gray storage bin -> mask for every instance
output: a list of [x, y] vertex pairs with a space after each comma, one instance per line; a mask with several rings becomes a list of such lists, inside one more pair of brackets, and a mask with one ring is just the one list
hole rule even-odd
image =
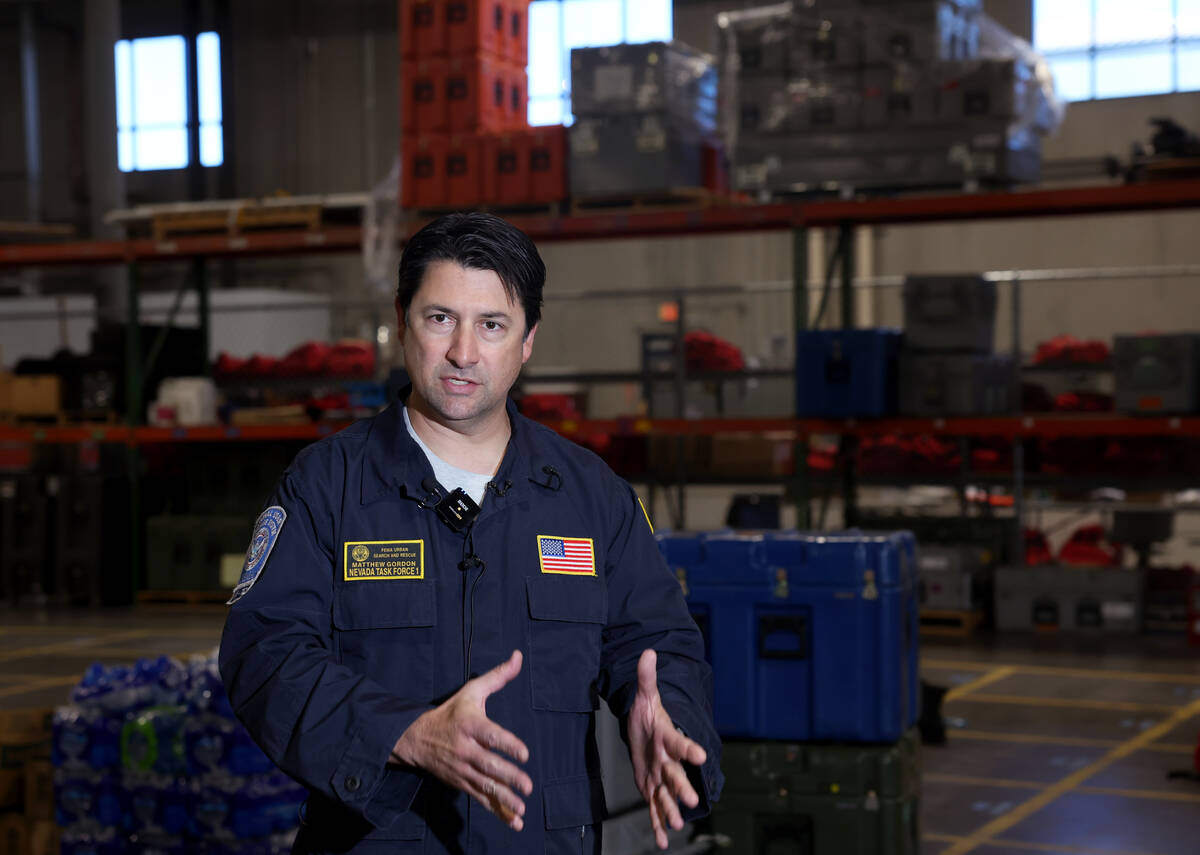
[[996, 629], [1013, 631], [1050, 630], [1075, 631], [1095, 631], [1118, 634], [1138, 633], [1141, 627], [1143, 590], [1142, 575], [1139, 571], [1120, 568], [1083, 568], [1052, 566], [1048, 567], [1004, 567], [996, 570], [994, 596], [994, 616]]
[[702, 133], [715, 132], [717, 108], [717, 77], [714, 57], [680, 42], [674, 41], [581, 48], [571, 50], [572, 112], [577, 116], [612, 116], [635, 112], [670, 112]]
[[1114, 346], [1115, 384], [1115, 404], [1118, 411], [1134, 413], [1192, 414], [1200, 411], [1200, 332], [1167, 335], [1116, 336]]
[[659, 112], [597, 118], [578, 118], [569, 131], [569, 177], [571, 196], [579, 198], [620, 195], [650, 194], [703, 186], [703, 154], [701, 141], [692, 138], [666, 113]]
[[920, 604], [923, 609], [950, 610], [969, 610], [981, 599], [984, 570], [981, 549], [967, 546], [952, 546], [920, 545], [918, 551], [918, 562], [920, 577]]
[[906, 278], [903, 289], [905, 347], [911, 351], [943, 352], [992, 353], [997, 301], [996, 285], [977, 274], [952, 275], [911, 275]]
[[904, 416], [923, 417], [998, 415], [1011, 412], [1013, 408], [1014, 371], [1012, 358], [1006, 355], [930, 354], [902, 352], [899, 362], [899, 413]]

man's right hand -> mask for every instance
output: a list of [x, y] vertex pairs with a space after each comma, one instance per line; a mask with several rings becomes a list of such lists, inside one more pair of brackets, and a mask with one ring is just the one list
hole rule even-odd
[[522, 653], [516, 649], [507, 661], [467, 683], [444, 703], [417, 718], [398, 740], [392, 751], [392, 760], [428, 771], [445, 783], [469, 794], [490, 811], [505, 820], [514, 831], [522, 830], [525, 804], [518, 793], [528, 796], [532, 793], [532, 781], [526, 773], [502, 756], [500, 751], [521, 763], [529, 761], [529, 750], [519, 738], [489, 720], [485, 710], [486, 699], [518, 676], [522, 665]]

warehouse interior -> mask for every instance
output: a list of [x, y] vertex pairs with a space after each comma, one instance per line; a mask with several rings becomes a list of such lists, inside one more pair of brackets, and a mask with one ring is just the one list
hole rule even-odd
[[[219, 787], [190, 749], [197, 732], [261, 756], [220, 703], [214, 656], [256, 516], [298, 451], [389, 405], [406, 382], [393, 302], [404, 241], [439, 212], [493, 211], [532, 236], [548, 268], [542, 324], [514, 394], [522, 412], [594, 451], [636, 490], [710, 648], [726, 785], [712, 816], [673, 835], [671, 851], [884, 855], [1194, 855], [1200, 839], [1200, 282], [1200, 15], [1184, 0], [531, 0], [0, 0], [0, 684], [0, 852], [288, 852], [305, 792], [268, 762]], [[656, 851], [616, 721], [602, 704], [597, 724], [608, 805], [603, 851], [617, 855]], [[759, 606], [804, 614], [782, 652], [720, 622]], [[253, 775], [267, 783], [262, 817], [196, 819], [200, 797], [236, 805]], [[129, 733], [177, 737], [179, 757], [130, 761]], [[477, 98], [461, 108], [431, 95], [455, 76]], [[465, 9], [475, 32], [437, 29], [449, 6]], [[490, 5], [514, 22], [511, 35], [487, 42]], [[488, 104], [489, 75], [502, 75], [514, 109]], [[509, 151], [531, 160], [519, 189], [503, 167]], [[845, 543], [844, 559], [806, 569], [807, 556]], [[133, 686], [142, 706], [112, 706], [104, 692]], [[652, 108], [621, 100], [636, 78]], [[153, 812], [177, 807], [176, 828]]]

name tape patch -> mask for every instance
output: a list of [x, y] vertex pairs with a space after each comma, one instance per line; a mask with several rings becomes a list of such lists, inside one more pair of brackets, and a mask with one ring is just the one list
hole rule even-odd
[[287, 516], [286, 512], [281, 506], [271, 506], [263, 511], [255, 522], [251, 541], [246, 553], [245, 563], [238, 583], [233, 590], [227, 605], [233, 605], [246, 594], [258, 579], [277, 540]]
[[540, 567], [543, 574], [596, 575], [593, 540], [589, 538], [579, 538], [537, 535]]
[[424, 579], [424, 557], [423, 540], [344, 542], [344, 577], [345, 581], [394, 579], [409, 580]]

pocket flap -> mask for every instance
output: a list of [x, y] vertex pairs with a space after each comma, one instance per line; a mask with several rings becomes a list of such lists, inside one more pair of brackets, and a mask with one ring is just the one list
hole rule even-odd
[[530, 617], [536, 620], [545, 620], [604, 624], [607, 620], [607, 601], [603, 583], [596, 577], [547, 576], [527, 578], [527, 583]]
[[555, 829], [589, 825], [602, 821], [607, 813], [602, 782], [600, 778], [578, 777], [544, 784], [543, 799], [546, 829]]
[[426, 581], [360, 581], [338, 585], [335, 591], [332, 619], [335, 627], [340, 630], [353, 630], [434, 626], [436, 622], [436, 604], [433, 583]]

